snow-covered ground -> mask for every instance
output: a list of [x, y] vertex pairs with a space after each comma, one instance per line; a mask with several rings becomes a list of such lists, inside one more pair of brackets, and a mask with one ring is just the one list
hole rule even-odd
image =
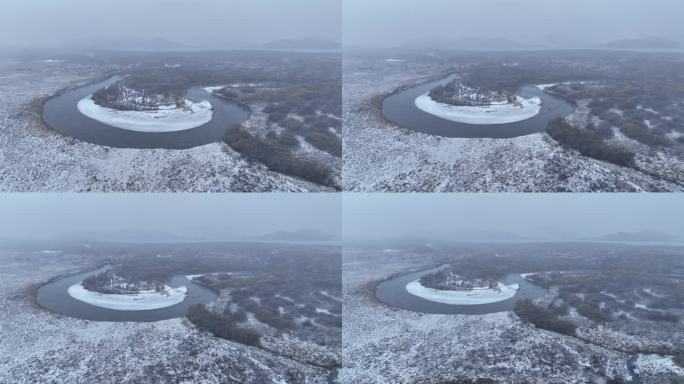
[[48, 256], [24, 252], [8, 253], [0, 251], [0, 332], [0, 383], [42, 383], [65, 384], [80, 383], [127, 384], [176, 383], [224, 384], [229, 383], [262, 384], [307, 383], [330, 383], [329, 372], [273, 353], [214, 337], [208, 332], [200, 331], [185, 319], [180, 318], [156, 322], [94, 322], [54, 314], [39, 308], [33, 302], [34, 288], [55, 276], [72, 274], [94, 266], [92, 256], [80, 256], [66, 253], [61, 256]]
[[208, 86], [203, 88], [206, 92], [211, 93], [220, 89], [225, 88], [225, 86]]
[[428, 93], [424, 93], [415, 99], [415, 105], [421, 110], [430, 114], [447, 120], [469, 124], [486, 125], [504, 124], [526, 120], [539, 114], [541, 110], [542, 102], [539, 97], [534, 97], [526, 99], [516, 95], [516, 103], [500, 102], [493, 102], [486, 106], [458, 106], [437, 102], [430, 97]]
[[194, 274], [190, 275], [188, 275], [184, 276], [189, 280], [192, 280], [199, 277], [206, 275], [204, 274]]
[[665, 357], [657, 355], [649, 355], [639, 354], [635, 362], [636, 368], [640, 374], [653, 375], [669, 375], [684, 378], [684, 368], [674, 363], [671, 357]]
[[188, 275], [184, 275], [187, 279], [192, 281], [192, 280], [203, 276], [214, 275], [244, 275], [247, 273], [241, 272], [213, 272], [209, 273], [195, 274]]
[[187, 294], [187, 287], [182, 286], [174, 288], [165, 285], [161, 291], [147, 290], [141, 291], [135, 294], [106, 294], [87, 290], [80, 282], [73, 285], [68, 288], [68, 294], [72, 297], [78, 300], [98, 307], [116, 310], [127, 311], [150, 310], [168, 307], [181, 303], [185, 298]]
[[[215, 192], [328, 191], [332, 189], [271, 171], [264, 165], [248, 161], [226, 144], [219, 142], [185, 150], [113, 148], [83, 142], [63, 136], [42, 124], [39, 98], [46, 98], [63, 89], [82, 86], [102, 77], [105, 71], [123, 69], [69, 63], [53, 64], [6, 59], [0, 59], [0, 162], [0, 191], [23, 192]], [[248, 127], [261, 124], [260, 115], [255, 113], [244, 125]]]
[[419, 280], [415, 280], [406, 284], [406, 290], [413, 295], [431, 301], [445, 304], [456, 305], [475, 305], [499, 302], [510, 299], [515, 296], [519, 288], [519, 284], [506, 285], [498, 282], [498, 288], [478, 287], [474, 287], [470, 290], [442, 290], [425, 287], [421, 284]]
[[[684, 164], [679, 160], [658, 152], [637, 156], [638, 169], [623, 167], [586, 157], [573, 150], [565, 149], [544, 132], [510, 139], [478, 138], [451, 138], [434, 136], [402, 128], [386, 120], [382, 115], [377, 103], [378, 97], [395, 91], [398, 87], [428, 82], [441, 73], [453, 73], [453, 66], [425, 63], [405, 63], [399, 66], [375, 60], [348, 58], [344, 62], [343, 83], [343, 188], [348, 191], [367, 192], [389, 191], [394, 192], [502, 192], [684, 191]], [[671, 181], [678, 178], [682, 180], [681, 184]]]
[[201, 126], [211, 121], [213, 113], [211, 102], [204, 100], [196, 103], [186, 99], [184, 108], [179, 108], [174, 105], [160, 106], [158, 110], [144, 111], [136, 111], [132, 110], [126, 111], [103, 107], [95, 103], [91, 96], [78, 101], [77, 108], [82, 114], [92, 119], [113, 127], [132, 131], [157, 133], [187, 130]]
[[632, 379], [628, 367], [629, 355], [595, 346], [570, 337], [540, 330], [521, 321], [510, 311], [483, 315], [456, 315], [424, 314], [390, 307], [378, 301], [373, 294], [374, 282], [382, 281], [398, 273], [429, 268], [440, 261], [427, 255], [404, 252], [391, 254], [363, 249], [345, 249], [343, 255], [343, 325], [343, 352], [344, 366], [339, 377], [342, 383], [372, 383], [376, 384], [405, 383], [435, 383], [458, 382], [465, 379], [489, 378], [502, 383], [605, 383], [606, 377]]
[[558, 84], [556, 83], [551, 83], [547, 84], [540, 84], [536, 85], [537, 88], [543, 91], [556, 85]]

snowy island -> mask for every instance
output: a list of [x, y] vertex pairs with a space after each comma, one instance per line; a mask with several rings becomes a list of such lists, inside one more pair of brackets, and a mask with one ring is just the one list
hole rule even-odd
[[90, 96], [79, 101], [77, 107], [80, 113], [92, 119], [117, 128], [139, 132], [175, 132], [199, 127], [211, 121], [213, 113], [211, 103], [206, 100], [196, 103], [186, 99], [182, 107], [175, 105], [164, 105], [152, 110], [121, 110], [99, 106]]
[[143, 290], [136, 293], [116, 294], [107, 294], [88, 290], [80, 283], [76, 283], [68, 288], [68, 294], [75, 299], [97, 307], [125, 311], [153, 310], [172, 306], [180, 303], [184, 301], [187, 294], [187, 288], [183, 286], [175, 288], [165, 286], [160, 290]]
[[183, 91], [179, 89], [158, 88], [153, 90], [148, 90], [133, 81], [131, 85], [128, 79], [113, 78], [115, 81], [107, 86], [80, 100], [77, 104], [78, 111], [87, 117], [110, 126], [130, 131], [155, 133], [180, 131], [199, 127], [211, 121], [213, 113], [213, 107], [210, 102], [206, 100], [194, 102], [183, 97]]
[[451, 121], [469, 124], [482, 125], [490, 125], [511, 123], [526, 120], [540, 114], [542, 101], [539, 97], [526, 98], [503, 91], [485, 91], [463, 85], [456, 80], [453, 80], [417, 97], [414, 103], [417, 108], [429, 114]]
[[441, 268], [408, 283], [405, 288], [409, 293], [427, 300], [440, 303], [454, 305], [475, 305], [493, 303], [510, 299], [516, 294], [519, 288], [518, 284], [506, 285], [496, 280], [494, 276], [465, 277], [460, 275], [454, 270], [447, 268]]
[[493, 303], [507, 300], [515, 296], [519, 288], [518, 284], [505, 285], [501, 283], [497, 283], [495, 287], [484, 286], [480, 287], [473, 287], [469, 289], [449, 290], [445, 290], [426, 287], [421, 284], [420, 280], [416, 280], [406, 284], [406, 290], [413, 295], [417, 296], [429, 301], [453, 305], [475, 305]]
[[111, 269], [88, 277], [82, 281], [69, 287], [68, 294], [75, 299], [97, 307], [125, 311], [153, 310], [173, 306], [184, 301], [188, 291], [185, 286], [173, 288], [167, 285], [150, 281], [131, 281], [118, 275]]

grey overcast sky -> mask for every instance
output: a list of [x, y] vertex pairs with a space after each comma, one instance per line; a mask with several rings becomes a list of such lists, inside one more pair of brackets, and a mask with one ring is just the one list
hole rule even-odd
[[100, 234], [109, 231], [132, 230], [143, 230], [164, 231], [183, 236], [205, 236], [212, 239], [231, 239], [256, 236], [275, 231], [295, 231], [305, 229], [314, 229], [339, 236], [341, 223], [341, 197], [337, 194], [236, 194], [106, 194], [0, 194], [0, 238], [48, 238], [64, 234], [95, 233]]
[[393, 237], [414, 234], [446, 233], [450, 230], [477, 230], [510, 232], [524, 236], [552, 239], [568, 239], [599, 236], [615, 232], [650, 231], [664, 232], [681, 238], [684, 225], [684, 205], [679, 194], [473, 194], [457, 193], [453, 194], [346, 194], [343, 199], [343, 236], [352, 238]]
[[185, 44], [221, 47], [240, 47], [285, 38], [318, 38], [341, 41], [341, 0], [1, 0], [0, 5], [0, 46], [57, 45], [73, 40], [101, 37], [149, 37], [171, 39]]
[[681, 21], [684, 14], [684, 1], [678, 0], [419, 0], [404, 1], [390, 0], [344, 0], [343, 20], [345, 46], [395, 46], [418, 40], [431, 38], [480, 37], [506, 38], [529, 44], [559, 46], [593, 45], [620, 38], [638, 38], [650, 36], [659, 36], [684, 42], [684, 25]]

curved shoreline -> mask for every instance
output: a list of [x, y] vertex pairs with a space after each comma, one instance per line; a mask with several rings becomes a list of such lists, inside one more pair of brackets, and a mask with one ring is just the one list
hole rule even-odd
[[214, 143], [220, 143], [230, 127], [241, 124], [250, 118], [251, 110], [245, 105], [226, 99], [213, 96], [200, 87], [190, 87], [185, 94], [185, 99], [198, 103], [207, 100], [212, 106], [212, 118], [206, 123], [191, 129], [171, 130], [164, 127], [163, 131], [144, 132], [143, 130], [131, 130], [115, 127], [87, 116], [79, 111], [77, 103], [118, 78], [114, 76], [102, 81], [63, 89], [43, 101], [40, 113], [42, 124], [51, 133], [56, 133], [64, 137], [98, 145], [119, 148], [150, 149], [188, 149]]
[[564, 117], [572, 113], [576, 107], [574, 103], [558, 95], [539, 89], [536, 84], [524, 85], [515, 92], [517, 96], [527, 100], [537, 97], [541, 100], [539, 113], [526, 115], [526, 119], [514, 122], [498, 124], [474, 121], [480, 124], [471, 124], [447, 119], [425, 111], [416, 105], [416, 99], [425, 94], [435, 87], [454, 78], [454, 75], [446, 76], [431, 76], [408, 84], [401, 85], [386, 93], [374, 96], [370, 102], [378, 104], [378, 117], [395, 127], [430, 135], [454, 138], [484, 138], [507, 139], [543, 132], [546, 128], [549, 120], [558, 117]]
[[[484, 303], [473, 302], [445, 303], [432, 300], [415, 295], [407, 290], [407, 285], [418, 280], [426, 274], [443, 268], [443, 266], [436, 266], [429, 269], [421, 268], [410, 271], [401, 271], [379, 280], [370, 283], [368, 289], [373, 292], [373, 300], [392, 308], [422, 313], [435, 314], [481, 315], [485, 314], [512, 311], [516, 300], [528, 298], [534, 299], [544, 294], [545, 290], [524, 279], [517, 273], [511, 272], [499, 283], [506, 286], [518, 286], [514, 292], [507, 292], [511, 297], [506, 298], [500, 297], [495, 300], [488, 300]], [[471, 292], [469, 297], [473, 297]]]

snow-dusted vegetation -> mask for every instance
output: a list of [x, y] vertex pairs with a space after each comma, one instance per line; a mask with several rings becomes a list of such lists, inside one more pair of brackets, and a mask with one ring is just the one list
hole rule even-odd
[[[673, 247], [583, 244], [493, 244], [465, 245], [443, 243], [433, 244], [429, 249], [416, 244], [406, 245], [404, 250], [392, 253], [382, 252], [381, 248], [351, 247], [344, 252], [344, 365], [340, 380], [345, 383], [384, 383], [407, 382], [430, 383], [474, 382], [478, 379], [509, 383], [572, 383], [633, 382], [650, 383], [667, 382], [680, 378], [680, 355], [682, 323], [634, 317], [636, 305], [652, 306], [643, 292], [643, 300], [632, 304], [632, 313], [620, 320], [617, 308], [609, 304], [612, 295], [628, 304], [633, 299], [623, 293], [635, 292], [644, 282], [619, 277], [626, 270], [641, 270], [646, 276], [656, 272], [658, 267], [640, 257], [645, 252], [661, 261], [668, 271], [681, 271], [683, 250]], [[479, 272], [493, 267], [490, 273], [497, 275], [502, 272], [540, 270], [575, 271], [587, 267], [586, 278], [594, 284], [617, 287], [612, 282], [622, 281], [623, 289], [604, 291], [603, 306], [587, 293], [603, 290], [599, 285], [572, 285], [584, 302], [612, 311], [616, 318], [608, 322], [595, 322], [581, 314], [589, 311], [572, 307], [560, 319], [575, 324], [576, 334], [543, 329], [512, 311], [480, 315], [445, 315], [425, 314], [391, 307], [377, 300], [374, 293], [377, 283], [400, 273], [429, 268], [446, 261], [447, 254], [454, 267], [466, 273]], [[557, 289], [550, 288], [547, 294], [533, 301], [534, 305], [549, 311], [549, 316], [558, 316], [562, 311]], [[674, 304], [678, 299], [668, 294], [671, 290], [653, 288], [650, 300], [666, 300]], [[663, 284], [672, 284], [673, 275], [651, 276]], [[604, 265], [616, 275], [615, 279], [597, 273]], [[530, 280], [549, 274], [549, 272], [524, 275]], [[677, 275], [678, 284], [682, 284], [681, 276]]]
[[324, 78], [312, 83], [305, 81], [287, 84], [279, 83], [264, 84], [244, 83], [232, 84], [220, 87], [206, 87], [216, 96], [245, 105], [252, 105], [253, 118], [259, 121], [258, 125], [247, 124], [229, 131], [225, 140], [234, 149], [249, 159], [261, 162], [274, 170], [335, 188], [340, 189], [341, 159], [342, 155], [341, 116], [341, 81], [333, 75], [331, 79]]
[[[397, 63], [386, 63], [387, 53], [347, 55], [344, 64], [344, 161], [343, 182], [345, 190], [362, 191], [507, 191], [511, 192], [612, 191], [683, 191], [684, 164], [676, 131], [683, 127], [676, 116], [662, 110], [666, 125], [662, 125], [665, 136], [655, 135], [668, 142], [658, 143], [647, 138], [634, 141], [642, 128], [627, 127], [628, 136], [623, 129], [590, 130], [599, 126], [590, 109], [591, 97], [577, 97], [575, 112], [562, 120], [579, 134], [566, 134], [564, 130], [537, 133], [509, 139], [439, 137], [402, 128], [390, 122], [383, 116], [381, 108], [384, 97], [412, 85], [427, 83], [454, 73], [469, 86], [476, 86], [486, 89], [503, 89], [513, 92], [524, 84], [548, 84], [547, 92], [554, 92], [560, 85], [550, 86], [568, 81], [581, 87], [605, 87], [606, 81], [628, 83], [635, 72], [645, 74], [652, 85], [660, 84], [659, 78], [678, 84], [682, 80], [681, 66], [676, 65], [678, 56], [615, 52], [563, 52], [551, 53], [541, 51], [527, 54], [465, 53], [439, 52], [429, 55], [416, 52], [401, 55], [408, 61]], [[635, 113], [650, 115], [651, 104], [634, 99], [630, 104]], [[608, 87], [601, 93], [616, 98], [627, 93], [613, 92]], [[664, 87], [662, 92], [674, 97], [678, 94], [675, 87]], [[626, 150], [633, 161], [622, 162]], [[638, 94], [639, 86], [632, 86], [632, 94]], [[615, 120], [615, 127], [623, 126], [624, 122]], [[563, 94], [568, 100], [575, 101], [571, 94]], [[604, 117], [612, 116], [609, 105]], [[563, 138], [577, 138], [574, 143]]]
[[[60, 315], [38, 307], [35, 301], [36, 290], [49, 279], [90, 269], [104, 262], [104, 254], [108, 263], [130, 263], [129, 252], [135, 248], [141, 258], [135, 276], [154, 274], [158, 278], [182, 270], [201, 275], [217, 264], [226, 269], [255, 270], [261, 267], [260, 255], [281, 252], [288, 261], [303, 253], [311, 261], [331, 252], [324, 247], [268, 245], [260, 246], [215, 244], [209, 247], [198, 244], [183, 245], [183, 251], [174, 256], [179, 245], [122, 245], [90, 244], [87, 248], [77, 244], [68, 244], [59, 255], [47, 255], [27, 248], [3, 249], [0, 254], [0, 303], [4, 309], [0, 315], [0, 383], [73, 383], [77, 382], [124, 383], [194, 382], [201, 383], [332, 383], [335, 372], [331, 367], [339, 360], [340, 346], [333, 336], [327, 343], [316, 337], [307, 340], [302, 333], [278, 330], [249, 314], [250, 323], [244, 325], [258, 334], [261, 340], [254, 346], [215, 336], [184, 318], [152, 322], [107, 322], [87, 321]], [[230, 307], [231, 291], [226, 289], [212, 305], [212, 313], [222, 313], [221, 308]], [[297, 296], [297, 305], [320, 307], [326, 296], [311, 292], [316, 301], [308, 301], [307, 295]], [[326, 332], [320, 314], [309, 326], [311, 334]], [[329, 334], [337, 331], [339, 340], [340, 326], [328, 326]], [[327, 285], [324, 291], [333, 296], [340, 294]], [[160, 252], [169, 256], [162, 259], [153, 256]], [[322, 265], [340, 265], [326, 260]], [[261, 284], [254, 280], [251, 287], [256, 288]], [[332, 284], [339, 286], [339, 274]], [[262, 308], [268, 308], [266, 302], [262, 300]], [[157, 267], [152, 268], [152, 259]]]
[[[242, 155], [226, 142], [217, 142], [183, 150], [115, 148], [87, 143], [59, 134], [41, 122], [42, 102], [55, 94], [96, 82], [115, 74], [127, 75], [132, 89], [147, 88], [152, 96], [171, 90], [174, 97], [192, 85], [225, 84], [256, 78], [296, 82], [304, 77], [314, 82], [324, 76], [339, 78], [339, 73], [325, 69], [340, 58], [331, 54], [302, 54], [275, 52], [262, 54], [235, 53], [173, 54], [173, 60], [185, 65], [178, 67], [167, 67], [163, 65], [171, 60], [166, 54], [110, 54], [106, 56], [72, 56], [60, 63], [49, 63], [31, 58], [1, 59], [0, 65], [0, 144], [0, 190], [17, 192], [32, 191], [63, 191], [77, 192], [94, 191], [150, 191], [161, 192], [184, 191], [192, 192], [209, 191], [330, 191], [335, 187], [305, 180], [301, 175], [287, 175], [271, 168], [261, 160]], [[341, 160], [312, 149], [306, 158], [326, 164], [333, 179], [339, 179]], [[250, 106], [253, 110], [252, 117], [242, 125], [247, 131], [259, 130], [271, 125], [258, 106]], [[160, 89], [153, 89], [139, 79], [152, 81]], [[279, 60], [284, 56], [291, 60]], [[196, 68], [193, 72], [184, 68]]]

